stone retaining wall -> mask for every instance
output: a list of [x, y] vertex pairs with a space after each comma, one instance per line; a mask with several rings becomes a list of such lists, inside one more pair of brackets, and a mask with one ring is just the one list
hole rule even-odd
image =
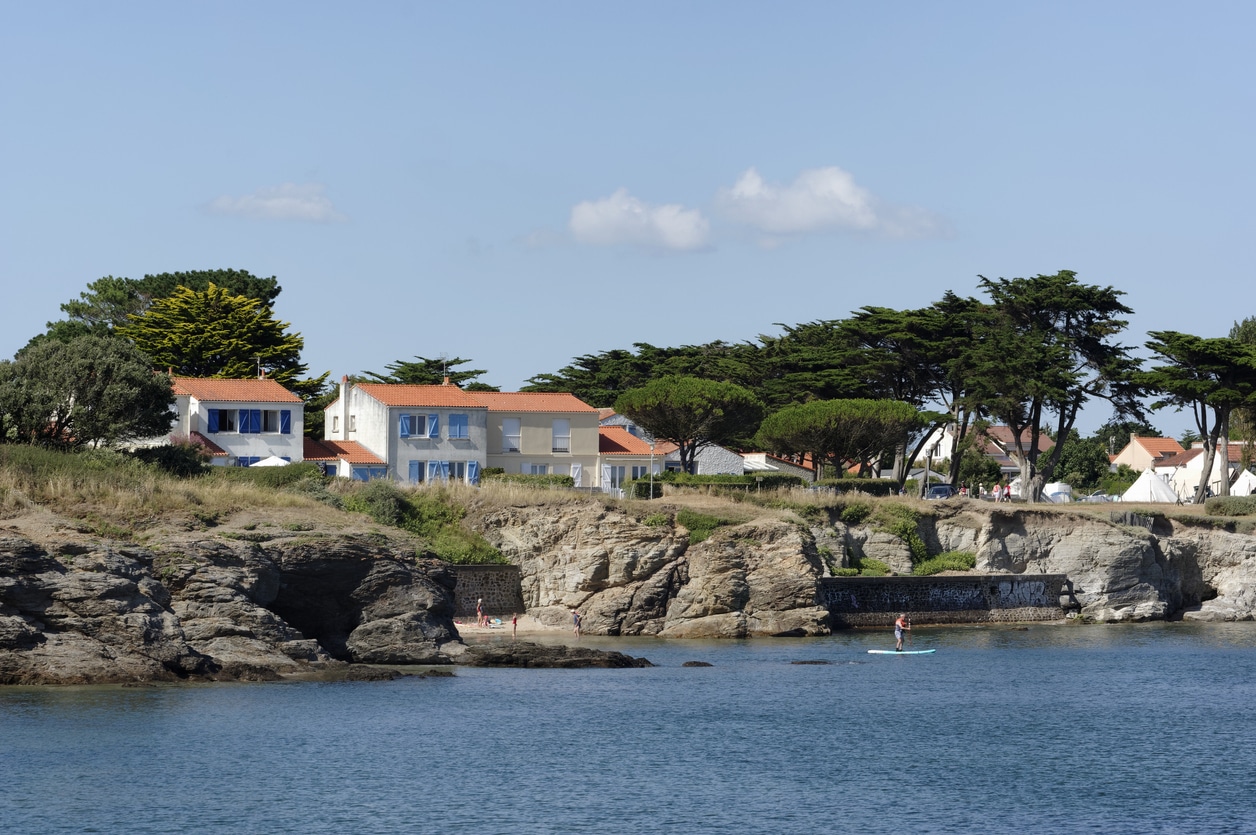
[[1061, 574], [860, 578], [822, 578], [819, 589], [820, 603], [829, 609], [832, 627], [888, 626], [901, 611], [907, 613], [913, 622], [930, 624], [1041, 621], [1056, 620], [1065, 617], [1060, 595], [1067, 594], [1067, 577]]
[[514, 613], [524, 614], [525, 609], [521, 591], [521, 575], [518, 567], [510, 565], [454, 566], [457, 582], [455, 588], [455, 617], [475, 617], [477, 599], [483, 599], [486, 614], [508, 619]]

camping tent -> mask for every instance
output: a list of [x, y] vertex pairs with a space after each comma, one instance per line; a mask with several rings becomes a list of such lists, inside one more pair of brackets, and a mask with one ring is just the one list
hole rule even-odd
[[1250, 470], [1242, 470], [1230, 488], [1230, 496], [1249, 496], [1256, 493], [1256, 476]]
[[250, 465], [250, 467], [274, 467], [287, 466], [290, 462], [283, 459], [277, 456], [272, 455]]
[[1169, 485], [1159, 476], [1149, 469], [1144, 471], [1135, 482], [1121, 497], [1121, 502], [1179, 502], [1179, 497]]
[[1069, 484], [1061, 482], [1053, 482], [1045, 485], [1043, 489], [1043, 498], [1054, 503], [1067, 503], [1072, 501], [1072, 489]]

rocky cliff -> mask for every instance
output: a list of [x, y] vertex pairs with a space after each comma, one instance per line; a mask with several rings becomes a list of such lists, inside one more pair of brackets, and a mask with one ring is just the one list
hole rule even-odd
[[[804, 523], [791, 513], [736, 508], [746, 521], [720, 528], [705, 542], [687, 547], [687, 531], [676, 525], [651, 525], [617, 507], [594, 502], [567, 507], [558, 519], [552, 508], [493, 508], [470, 516], [475, 527], [522, 570], [524, 599], [531, 613], [556, 624], [565, 623], [574, 608], [584, 615], [584, 630], [607, 635], [644, 634], [680, 637], [740, 637], [784, 634], [813, 635], [827, 632], [827, 612], [816, 604], [815, 581], [828, 570], [822, 553], [841, 566], [862, 558], [877, 558], [902, 574], [911, 570], [911, 551], [904, 539], [873, 524], [846, 525], [836, 515]], [[1181, 617], [1196, 620], [1247, 620], [1256, 617], [1256, 537], [1121, 511], [1105, 516], [1051, 508], [1012, 508], [960, 500], [932, 505], [917, 518], [915, 530], [932, 554], [953, 550], [975, 553], [977, 573], [1066, 574], [1081, 614], [1100, 622]], [[669, 509], [660, 503], [652, 516], [666, 515]]]
[[[342, 667], [351, 662], [390, 664], [450, 663], [462, 660], [466, 650], [452, 621], [455, 574], [446, 564], [416, 555], [416, 541], [367, 523], [285, 522], [271, 511], [265, 520], [238, 518], [217, 528], [189, 525], [150, 530], [144, 546], [104, 539], [74, 525], [29, 515], [0, 527], [0, 683], [77, 683], [191, 679], [263, 679]], [[583, 613], [583, 630], [591, 634], [726, 637], [826, 634], [829, 614], [817, 598], [817, 580], [837, 564], [874, 557], [903, 573], [910, 569], [910, 551], [903, 539], [872, 524], [845, 525], [834, 511], [801, 518], [789, 510], [727, 505], [725, 524], [696, 545], [668, 504], [624, 505], [592, 498], [517, 507], [490, 502], [471, 507], [467, 520], [519, 568], [527, 613], [555, 627], [567, 627], [573, 608]], [[1132, 514], [1102, 517], [1056, 509], [1018, 509], [960, 501], [933, 504], [916, 518], [915, 532], [932, 553], [958, 549], [976, 554], [978, 573], [1067, 574], [1082, 614], [1101, 621], [1160, 619], [1251, 620], [1256, 615], [1256, 536]]]
[[0, 683], [79, 683], [201, 679], [270, 679], [358, 662], [398, 664], [447, 663], [464, 650], [450, 617], [454, 578], [447, 564], [415, 557], [414, 545], [375, 533], [341, 532], [334, 536], [230, 531], [165, 532], [158, 545], [143, 548], [58, 529], [37, 540], [10, 529], [0, 536]]

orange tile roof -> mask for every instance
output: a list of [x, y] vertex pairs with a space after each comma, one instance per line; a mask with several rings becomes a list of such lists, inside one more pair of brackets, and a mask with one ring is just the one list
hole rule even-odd
[[381, 465], [386, 463], [360, 443], [355, 441], [323, 440], [318, 440], [306, 438], [303, 443], [303, 458], [307, 460], [324, 461], [343, 460], [351, 464], [370, 464]]
[[[986, 431], [989, 438], [999, 444], [1002, 448], [1010, 453], [1015, 451], [1015, 440], [1013, 432], [1008, 426], [1003, 425], [989, 426]], [[1041, 433], [1038, 440], [1038, 448], [1040, 452], [1050, 450], [1056, 443], [1044, 433]], [[1022, 432], [1022, 440], [1027, 446], [1031, 436], [1030, 430]]]
[[173, 390], [176, 395], [187, 395], [203, 402], [223, 401], [252, 402], [302, 403], [301, 399], [274, 380], [268, 378], [232, 379], [173, 377]]
[[[631, 434], [623, 426], [607, 426], [599, 428], [599, 454], [612, 455], [651, 456], [651, 449], [649, 443], [642, 439]], [[653, 452], [654, 456], [661, 459], [664, 454], [656, 447]]]
[[368, 383], [356, 383], [355, 387], [387, 406], [448, 407], [484, 408], [483, 404], [455, 385], [423, 385]]
[[489, 409], [495, 411], [576, 413], [590, 413], [598, 411], [569, 393], [523, 392], [478, 392], [467, 392]]
[[215, 443], [200, 432], [194, 431], [189, 433], [189, 440], [204, 447], [212, 457], [226, 456], [229, 454]]
[[614, 416], [617, 412], [612, 408], [603, 407], [598, 409], [599, 420], [603, 421], [610, 417]]
[[1137, 437], [1132, 440], [1157, 459], [1180, 453], [1184, 450], [1177, 440], [1172, 438]]

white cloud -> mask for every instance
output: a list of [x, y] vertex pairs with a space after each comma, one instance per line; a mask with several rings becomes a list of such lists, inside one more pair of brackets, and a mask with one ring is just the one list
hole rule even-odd
[[[878, 200], [866, 189], [856, 184], [850, 173], [836, 166], [803, 170], [793, 182], [785, 185], [766, 182], [754, 168], [747, 169], [731, 188], [720, 189], [716, 197], [716, 205], [731, 220], [751, 227], [769, 236], [793, 236], [826, 231], [850, 231], [881, 234], [893, 237], [922, 237], [938, 234], [945, 224], [928, 211], [907, 207], [895, 207]], [[767, 244], [777, 243], [769, 238]]]
[[605, 246], [626, 244], [659, 250], [692, 251], [706, 248], [709, 235], [709, 223], [699, 210], [688, 210], [678, 204], [653, 205], [642, 202], [621, 188], [608, 197], [594, 201], [584, 201], [573, 207], [568, 226], [573, 238], [580, 243]]
[[325, 187], [320, 184], [300, 184], [287, 183], [277, 186], [260, 188], [252, 194], [239, 197], [221, 196], [210, 202], [207, 207], [213, 213], [274, 220], [293, 220], [319, 222], [330, 222], [347, 220], [344, 215], [336, 211], [331, 201], [324, 193]]

